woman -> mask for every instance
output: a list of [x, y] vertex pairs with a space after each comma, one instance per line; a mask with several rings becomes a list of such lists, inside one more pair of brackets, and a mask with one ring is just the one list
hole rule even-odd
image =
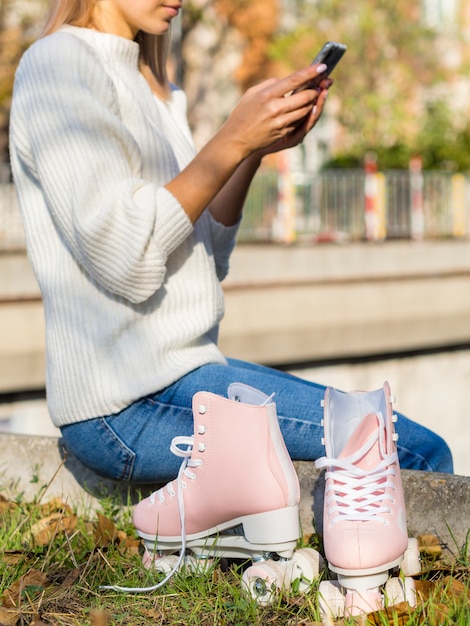
[[[214, 138], [196, 155], [186, 120], [184, 93], [169, 83], [165, 71], [170, 24], [181, 8], [180, 0], [55, 0], [42, 38], [26, 52], [17, 71], [11, 117], [11, 159], [24, 222], [28, 251], [43, 297], [47, 340], [47, 399], [52, 420], [61, 430], [67, 447], [86, 465], [103, 476], [135, 482], [161, 482], [175, 477], [181, 461], [169, 451], [174, 435], [190, 436], [193, 430], [192, 398], [200, 389], [224, 396], [231, 382], [244, 383], [275, 397], [282, 434], [292, 459], [313, 460], [322, 455], [320, 422], [323, 387], [265, 367], [225, 358], [217, 347], [218, 326], [223, 314], [223, 297], [220, 282], [226, 275], [246, 192], [263, 156], [298, 144], [314, 126], [322, 112], [331, 81], [324, 80], [320, 92], [309, 89], [284, 97], [324, 70], [321, 65], [307, 67], [279, 80], [268, 80], [248, 90]], [[452, 472], [451, 454], [441, 438], [401, 416], [398, 425], [401, 467]]]

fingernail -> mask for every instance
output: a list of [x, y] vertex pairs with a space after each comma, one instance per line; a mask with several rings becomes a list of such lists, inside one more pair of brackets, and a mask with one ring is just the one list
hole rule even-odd
[[318, 65], [317, 68], [317, 72], [320, 73], [321, 73], [327, 69], [327, 65], [322, 63], [323, 64]]

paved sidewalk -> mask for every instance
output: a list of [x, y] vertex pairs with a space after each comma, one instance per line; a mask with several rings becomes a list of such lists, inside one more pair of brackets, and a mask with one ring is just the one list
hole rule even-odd
[[[73, 458], [65, 458], [59, 438], [5, 434], [0, 434], [1, 459], [0, 464], [0, 485], [3, 494], [17, 496], [22, 491], [26, 500], [34, 498], [42, 486], [49, 485], [42, 500], [46, 501], [54, 497], [60, 497], [82, 512], [99, 507], [99, 498], [112, 495], [121, 498], [124, 504], [131, 504], [155, 488], [147, 485], [140, 489], [138, 487], [103, 479], [91, 472]], [[470, 525], [470, 477], [411, 471], [404, 470], [403, 478], [408, 517], [408, 528], [410, 536], [429, 533], [437, 536], [454, 553], [465, 544]], [[315, 469], [313, 463], [296, 461], [295, 465], [301, 485], [301, 520], [304, 535], [313, 532], [313, 519], [315, 518], [317, 531], [322, 532], [322, 509], [324, 489], [323, 473]]]

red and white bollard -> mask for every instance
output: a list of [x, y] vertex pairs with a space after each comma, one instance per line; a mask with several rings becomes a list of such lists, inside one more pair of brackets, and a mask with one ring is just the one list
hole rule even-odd
[[411, 158], [409, 165], [410, 173], [411, 199], [411, 235], [413, 240], [421, 240], [424, 236], [424, 207], [423, 192], [424, 182], [422, 170], [422, 158], [418, 155]]

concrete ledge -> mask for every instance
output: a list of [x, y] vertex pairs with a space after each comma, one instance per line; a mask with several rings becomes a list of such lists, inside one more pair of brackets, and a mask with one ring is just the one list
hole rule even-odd
[[[2, 454], [0, 465], [0, 485], [3, 494], [16, 497], [21, 493], [26, 501], [36, 498], [42, 487], [47, 486], [43, 502], [58, 496], [80, 511], [85, 512], [98, 508], [100, 498], [114, 497], [126, 505], [134, 503], [157, 487], [157, 485], [131, 485], [101, 478], [86, 468], [74, 458], [65, 455], [60, 439], [52, 437], [34, 437], [22, 435], [0, 434], [0, 447]], [[408, 517], [408, 528], [410, 536], [430, 533], [438, 536], [443, 544], [454, 554], [466, 543], [470, 526], [470, 477], [403, 470], [403, 479]], [[323, 472], [319, 472], [311, 462], [295, 462], [301, 488], [301, 517], [303, 533], [322, 532], [322, 514], [324, 490]]]

